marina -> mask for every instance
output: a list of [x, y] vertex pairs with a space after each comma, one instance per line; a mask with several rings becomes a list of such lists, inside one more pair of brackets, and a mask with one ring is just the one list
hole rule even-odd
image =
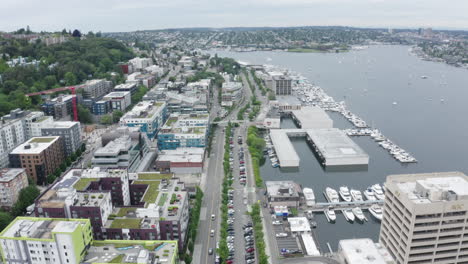
[[[463, 157], [468, 156], [468, 141], [464, 140], [468, 125], [464, 120], [466, 104], [460, 99], [468, 96], [468, 92], [465, 88], [468, 79], [467, 70], [420, 60], [407, 52], [408, 47], [396, 45], [388, 46], [372, 45], [364, 51], [351, 51], [345, 54], [296, 54], [276, 52], [256, 52], [250, 53], [218, 52], [218, 56], [231, 57], [257, 64], [266, 64], [265, 57], [272, 57], [274, 63], [302, 74], [338, 101], [345, 100], [347, 107], [368, 125], [367, 129], [378, 129], [382, 135], [408, 150], [418, 159], [418, 163], [400, 163], [388, 151], [378, 144], [382, 139], [377, 141], [371, 136], [349, 136], [371, 157], [367, 170], [354, 171], [346, 170], [326, 170], [317, 160], [310, 146], [303, 137], [291, 137], [290, 140], [300, 160], [300, 167], [292, 169], [272, 167], [269, 158], [259, 169], [264, 180], [293, 180], [307, 187], [314, 187], [316, 203], [327, 202], [322, 192], [327, 186], [338, 190], [340, 186], [348, 186], [350, 190], [359, 190], [364, 201], [363, 191], [373, 183], [384, 182], [387, 175], [437, 171], [451, 171], [455, 169], [468, 173], [468, 166]], [[361, 210], [367, 221], [363, 224], [357, 219], [352, 223], [345, 219], [340, 210], [335, 209], [337, 217], [334, 224], [329, 224], [324, 213], [314, 211], [314, 220], [317, 224], [316, 232], [319, 247], [326, 250], [329, 244], [333, 250], [337, 250], [338, 240], [353, 237], [368, 237], [377, 242], [381, 223], [366, 209]], [[327, 111], [336, 128], [344, 129], [358, 129], [339, 112]], [[290, 118], [281, 118], [281, 129], [297, 129], [298, 125]], [[420, 79], [421, 75], [431, 76], [427, 80]], [[333, 67], [333, 71], [326, 70], [324, 66]], [[337, 64], [337, 57], [341, 60], [343, 64]], [[394, 61], [398, 61], [398, 67], [394, 67]], [[440, 102], [439, 98], [444, 98], [444, 104]], [[447, 84], [441, 89], [441, 83]]]

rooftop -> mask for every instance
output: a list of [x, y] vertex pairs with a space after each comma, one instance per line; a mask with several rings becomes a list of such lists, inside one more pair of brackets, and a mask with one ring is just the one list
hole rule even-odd
[[295, 196], [299, 196], [299, 194], [298, 194], [301, 190], [300, 186], [296, 183], [292, 181], [266, 181], [265, 183], [267, 190], [268, 194], [271, 196], [288, 196], [290, 197]]
[[311, 106], [307, 107], [302, 107], [301, 110], [293, 110], [292, 113], [293, 117], [297, 120], [300, 125], [302, 129], [330, 128], [334, 127], [333, 126], [333, 121], [324, 110], [318, 107]]
[[42, 129], [49, 129], [66, 128], [70, 128], [76, 125], [80, 126], [79, 125], [81, 124], [79, 122], [67, 121], [56, 121], [51, 124], [51, 127], [46, 127]]
[[289, 225], [290, 223], [291, 232], [311, 232], [311, 228], [308, 219], [305, 217], [289, 217], [288, 219]]
[[340, 240], [339, 245], [340, 251], [343, 256], [346, 260], [346, 263], [353, 264], [383, 264], [392, 263], [392, 258], [386, 250], [380, 246], [375, 244], [371, 239], [352, 239]]
[[405, 175], [392, 175], [387, 178], [387, 181], [395, 182], [399, 192], [403, 194], [414, 203], [429, 203], [447, 201], [464, 200], [468, 200], [468, 178], [465, 174], [458, 172], [444, 172], [442, 173], [428, 173]]
[[96, 157], [101, 156], [117, 156], [122, 151], [128, 151], [132, 146], [132, 141], [130, 136], [128, 135], [124, 135], [111, 141], [106, 145], [103, 147], [101, 147], [94, 152], [94, 156]]
[[149, 119], [154, 117], [163, 110], [167, 103], [163, 102], [157, 102], [150, 100], [152, 101], [143, 101], [134, 106], [133, 109], [128, 112], [123, 116], [121, 120], [130, 119], [144, 119], [148, 118]]
[[12, 151], [11, 150], [10, 154], [39, 154], [50, 146], [58, 140], [59, 140], [60, 136], [55, 136], [51, 137], [34, 137], [22, 144], [17, 147]]
[[25, 169], [19, 168], [2, 168], [4, 169], [0, 169], [0, 182], [8, 182], [12, 180], [22, 173], [25, 173]]
[[175, 262], [178, 250], [177, 241], [158, 241], [120, 240], [105, 240], [103, 241], [94, 241], [90, 248], [87, 250], [87, 254], [84, 259], [83, 263], [87, 264], [104, 263], [126, 263], [139, 264], [154, 263], [155, 258], [160, 260], [156, 263], [167, 263], [171, 264]]
[[209, 114], [172, 114], [168, 119], [162, 128], [160, 133], [171, 133], [192, 134], [206, 134], [206, 130], [208, 125], [209, 118]]
[[369, 156], [352, 140], [342, 131], [336, 128], [329, 128], [325, 129], [309, 129], [305, 131], [317, 148], [319, 153], [325, 158], [325, 165], [347, 165], [368, 164], [369, 160]]
[[53, 233], [70, 233], [74, 231], [79, 225], [83, 225], [89, 223], [89, 219], [71, 219], [49, 218], [20, 217], [19, 217], [16, 217], [14, 221], [9, 224], [0, 234], [0, 238], [12, 238], [10, 239], [29, 238], [49, 240], [53, 239]]
[[124, 97], [130, 95], [130, 91], [120, 91], [116, 92], [111, 92], [105, 95], [104, 98], [117, 97]]

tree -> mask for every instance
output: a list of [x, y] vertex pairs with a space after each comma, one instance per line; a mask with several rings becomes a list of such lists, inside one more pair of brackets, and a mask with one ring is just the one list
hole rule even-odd
[[103, 115], [105, 116], [101, 117], [101, 123], [105, 125], [109, 125], [113, 123], [113, 119], [112, 115]]
[[67, 35], [68, 34], [66, 29], [64, 28], [62, 31], [62, 35]]
[[68, 73], [65, 73], [64, 77], [65, 83], [65, 85], [69, 86], [74, 85], [77, 83], [77, 78], [74, 73], [70, 72], [66, 72]]
[[122, 111], [118, 110], [117, 110], [113, 112], [112, 113], [113, 122], [115, 123], [119, 122], [120, 118], [125, 114]]
[[171, 76], [171, 78], [170, 76], [168, 80], [172, 82], [175, 82], [176, 80], [177, 79], [173, 76]]
[[0, 232], [12, 222], [14, 218], [12, 215], [6, 212], [0, 212]]
[[77, 108], [78, 108], [78, 113], [79, 121], [82, 123], [88, 124], [92, 123], [92, 118], [91, 113], [88, 109], [83, 106], [79, 104]]
[[19, 216], [23, 214], [28, 206], [32, 204], [36, 198], [40, 195], [40, 191], [37, 187], [36, 185], [30, 185], [27, 187], [22, 189], [19, 194], [17, 202], [13, 205], [12, 212], [14, 216]]
[[48, 184], [52, 184], [55, 180], [56, 178], [54, 174], [49, 174], [46, 179]]
[[81, 32], [79, 30], [75, 29], [72, 34], [72, 37], [80, 38], [81, 36]]

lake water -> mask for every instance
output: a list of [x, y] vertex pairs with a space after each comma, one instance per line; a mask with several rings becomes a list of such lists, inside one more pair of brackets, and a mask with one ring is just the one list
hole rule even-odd
[[[409, 53], [407, 46], [372, 46], [365, 50], [355, 51], [339, 54], [268, 52], [239, 53], [231, 52], [215, 52], [222, 57], [230, 57], [250, 63], [278, 65], [300, 73], [314, 83], [320, 86], [337, 101], [345, 100], [349, 110], [361, 117], [369, 124], [377, 128], [386, 136], [401, 147], [408, 151], [419, 161], [415, 164], [400, 164], [385, 150], [380, 147], [369, 137], [352, 137], [354, 141], [370, 155], [368, 171], [342, 172], [325, 172], [303, 139], [292, 139], [293, 144], [301, 159], [300, 168], [294, 171], [286, 171], [272, 168], [268, 161], [261, 169], [262, 177], [266, 180], [293, 180], [305, 187], [313, 188], [318, 201], [325, 201], [322, 192], [328, 186], [338, 189], [342, 185], [362, 190], [374, 183], [383, 183], [387, 175], [394, 174], [425, 172], [460, 171], [468, 174], [468, 71], [440, 63], [424, 61]], [[317, 216], [318, 225], [317, 234], [322, 250], [327, 251], [326, 246], [328, 241], [335, 250], [339, 239], [368, 237], [377, 242], [380, 224], [367, 215], [370, 221], [363, 224], [347, 223], [343, 216], [339, 214], [336, 224], [328, 224], [323, 214]], [[340, 128], [352, 128], [351, 124], [339, 114], [329, 113], [335, 122], [334, 126]], [[284, 119], [281, 127], [295, 127], [294, 123], [288, 119]], [[428, 79], [421, 79], [424, 74]]]

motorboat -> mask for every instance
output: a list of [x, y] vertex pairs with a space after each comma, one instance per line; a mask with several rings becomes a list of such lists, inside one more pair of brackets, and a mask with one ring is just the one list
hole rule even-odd
[[303, 190], [304, 198], [305, 196], [306, 205], [309, 206], [313, 206], [315, 203], [315, 196], [313, 190], [310, 188], [304, 188]]
[[339, 193], [342, 199], [347, 202], [351, 202], [352, 197], [351, 197], [348, 187], [344, 186], [343, 186], [339, 188]]
[[366, 218], [361, 209], [362, 208], [356, 207], [352, 209], [352, 211], [355, 216], [358, 220], [362, 222], [362, 221], [366, 220]]
[[339, 197], [338, 193], [335, 189], [328, 187], [327, 187], [325, 191], [325, 195], [327, 199], [330, 203], [338, 203], [339, 201]]
[[331, 207], [330, 207], [324, 211], [326, 217], [329, 222], [334, 222], [336, 219], [336, 214], [333, 208]]
[[364, 196], [365, 196], [367, 200], [373, 201], [377, 200], [376, 199], [373, 189], [370, 187], [368, 187], [364, 192]]
[[352, 198], [353, 201], [358, 202], [364, 201], [363, 200], [363, 199], [361, 191], [353, 189], [351, 189], [350, 194]]
[[385, 199], [385, 195], [383, 189], [380, 185], [381, 184], [376, 184], [372, 185], [372, 188], [374, 192], [375, 197], [380, 200], [384, 200]]
[[352, 210], [350, 209], [343, 209], [342, 212], [347, 221], [353, 222], [355, 220], [355, 216]]
[[383, 215], [383, 211], [381, 207], [379, 205], [375, 204], [373, 205], [369, 208], [369, 211], [373, 217], [374, 216], [377, 220], [382, 220]]

